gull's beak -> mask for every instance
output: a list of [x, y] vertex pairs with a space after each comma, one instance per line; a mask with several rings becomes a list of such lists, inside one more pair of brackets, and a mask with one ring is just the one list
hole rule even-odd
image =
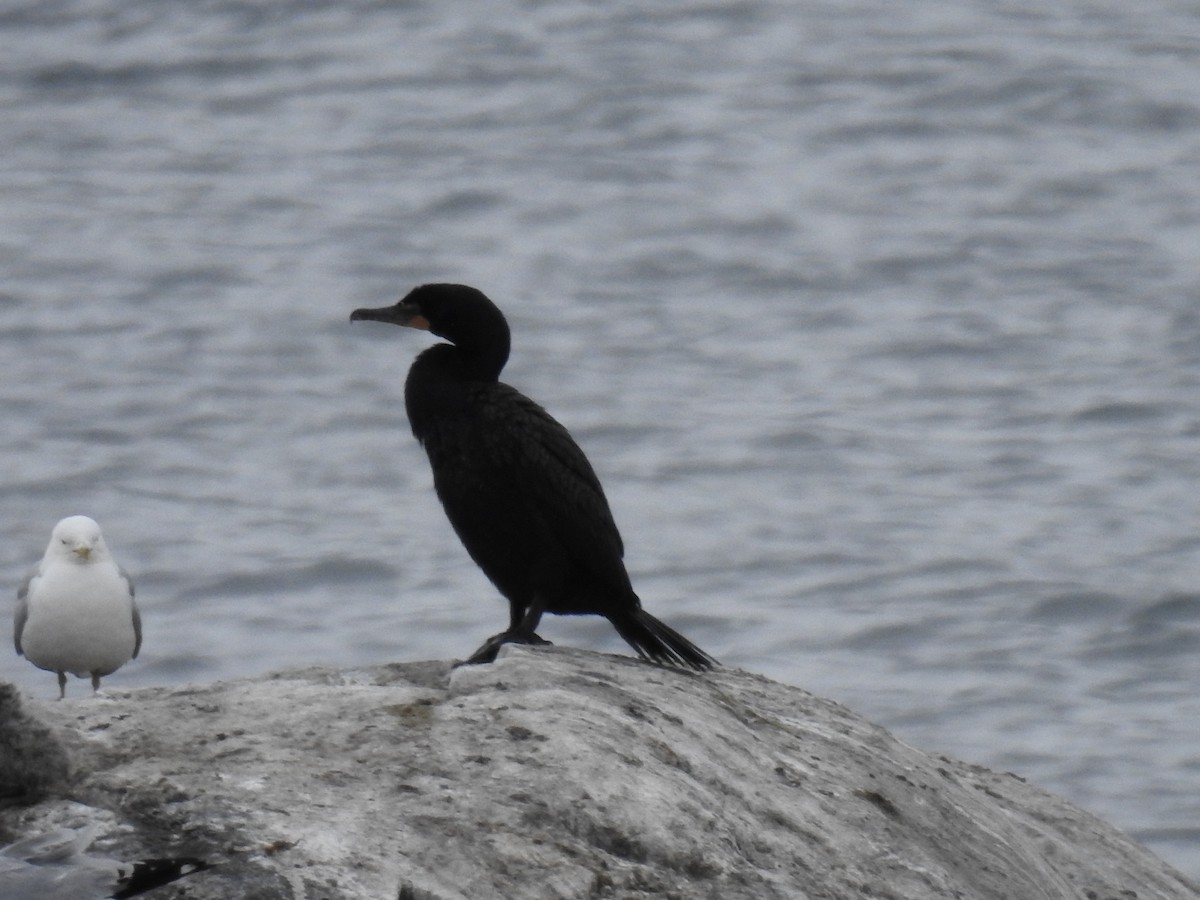
[[78, 556], [85, 561], [89, 559], [93, 549], [89, 546], [84, 545], [75, 547], [72, 551]]

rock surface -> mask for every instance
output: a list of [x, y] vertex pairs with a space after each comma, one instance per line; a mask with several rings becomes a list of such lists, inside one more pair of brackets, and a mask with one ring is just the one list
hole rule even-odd
[[38, 789], [0, 811], [0, 841], [58, 827], [105, 823], [103, 846], [128, 857], [192, 854], [221, 864], [147, 896], [260, 900], [432, 900], [572, 898], [836, 898], [1010, 900], [1196, 900], [1196, 886], [1107, 824], [1018, 778], [915, 750], [836, 704], [744, 672], [724, 669], [705, 675], [660, 668], [631, 659], [549, 648], [507, 647], [495, 665], [452, 669], [447, 662], [413, 663], [350, 671], [313, 669], [213, 685], [164, 688], [27, 705], [68, 751], [72, 774], [30, 775]]

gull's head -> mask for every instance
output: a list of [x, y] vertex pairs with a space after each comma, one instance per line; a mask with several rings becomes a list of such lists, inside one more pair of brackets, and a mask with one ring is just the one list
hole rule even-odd
[[61, 520], [53, 529], [50, 542], [46, 552], [47, 557], [58, 558], [81, 564], [97, 561], [105, 556], [107, 551], [99, 525], [91, 518], [84, 516], [73, 516]]

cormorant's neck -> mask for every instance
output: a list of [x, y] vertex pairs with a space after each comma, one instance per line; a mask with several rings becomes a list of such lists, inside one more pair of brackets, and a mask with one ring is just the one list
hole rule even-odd
[[502, 341], [496, 335], [487, 347], [456, 346], [456, 349], [463, 359], [463, 366], [479, 381], [497, 381], [509, 357], [510, 345], [508, 335], [504, 333]]
[[414, 434], [423, 441], [432, 422], [439, 416], [455, 415], [468, 406], [474, 393], [473, 386], [496, 383], [508, 355], [470, 353], [455, 345], [441, 343], [427, 349], [419, 354], [409, 370], [405, 386], [405, 399], [407, 412]]
[[437, 345], [425, 351], [421, 356], [428, 355], [435, 358], [438, 365], [446, 376], [464, 380], [490, 382], [497, 381], [508, 359], [510, 347], [509, 335], [506, 330], [499, 334], [491, 334], [486, 342], [475, 342], [468, 340], [460, 340], [452, 344]]

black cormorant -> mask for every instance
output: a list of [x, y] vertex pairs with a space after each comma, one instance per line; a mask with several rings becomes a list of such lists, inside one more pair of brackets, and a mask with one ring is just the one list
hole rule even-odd
[[566, 429], [538, 404], [498, 379], [511, 350], [509, 326], [499, 309], [481, 291], [463, 284], [429, 284], [417, 287], [392, 307], [354, 310], [350, 320], [380, 321], [428, 331], [447, 340], [421, 352], [408, 372], [404, 402], [413, 433], [429, 455], [437, 495], [468, 553], [510, 603], [509, 629], [488, 639], [466, 662], [491, 662], [503, 643], [546, 644], [535, 632], [543, 613], [603, 615], [642, 658], [707, 670], [717, 661], [642, 608], [623, 563], [623, 545], [598, 478], [588, 460]]

